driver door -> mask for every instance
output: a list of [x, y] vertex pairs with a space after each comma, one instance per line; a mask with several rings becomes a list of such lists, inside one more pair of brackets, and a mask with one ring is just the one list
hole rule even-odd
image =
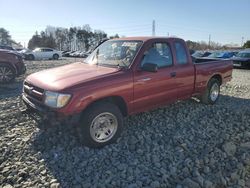
[[158, 72], [148, 72], [141, 70], [136, 71], [134, 75], [134, 92], [133, 111], [138, 112], [145, 111], [174, 101], [177, 99], [176, 90], [177, 87], [175, 82], [175, 78], [176, 74], [175, 70], [173, 57], [170, 45], [166, 42], [156, 42], [151, 44], [149, 48], [144, 52], [144, 56], [141, 62], [141, 68], [144, 63], [150, 63], [157, 64], [158, 68]]

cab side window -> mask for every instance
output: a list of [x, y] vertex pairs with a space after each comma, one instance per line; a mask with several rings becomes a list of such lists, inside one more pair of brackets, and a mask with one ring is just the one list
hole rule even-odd
[[182, 43], [178, 42], [175, 42], [174, 44], [176, 53], [177, 64], [179, 64], [183, 65], [188, 63], [188, 59], [187, 54], [185, 48]]
[[170, 66], [173, 64], [172, 55], [169, 45], [166, 43], [154, 43], [150, 49], [145, 52], [141, 65], [142, 66], [144, 65], [142, 64], [148, 63], [157, 64], [158, 68], [160, 68]]

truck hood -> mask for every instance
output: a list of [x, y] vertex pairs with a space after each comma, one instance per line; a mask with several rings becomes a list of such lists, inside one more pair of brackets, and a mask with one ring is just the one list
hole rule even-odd
[[102, 66], [90, 65], [80, 62], [76, 63], [75, 63], [59, 67], [46, 70], [42, 71], [32, 74], [26, 78], [27, 82], [32, 84], [43, 89], [53, 91], [59, 91], [75, 85], [99, 78], [101, 78], [111, 74], [119, 71], [121, 69], [117, 68], [105, 67]]

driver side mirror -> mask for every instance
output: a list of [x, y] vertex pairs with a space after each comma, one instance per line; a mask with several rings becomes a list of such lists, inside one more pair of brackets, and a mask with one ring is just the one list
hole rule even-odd
[[143, 63], [142, 69], [143, 71], [152, 72], [157, 72], [158, 70], [158, 66], [156, 64], [150, 63], [145, 63], [144, 65]]

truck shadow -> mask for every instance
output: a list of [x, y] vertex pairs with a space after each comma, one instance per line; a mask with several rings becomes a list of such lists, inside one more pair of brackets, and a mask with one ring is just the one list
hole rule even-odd
[[23, 80], [19, 79], [11, 83], [7, 84], [0, 84], [0, 99], [3, 99], [11, 97], [16, 97], [21, 95], [22, 91], [23, 84]]
[[[104, 188], [107, 184], [111, 187], [122, 187], [126, 186], [130, 183], [135, 182], [142, 186], [150, 186], [151, 180], [156, 180], [167, 187], [173, 187], [185, 177], [192, 176], [189, 172], [184, 176], [182, 171], [178, 173], [174, 169], [174, 165], [185, 163], [186, 159], [191, 157], [196, 158], [203, 158], [209, 155], [210, 149], [215, 147], [223, 139], [229, 124], [241, 123], [250, 117], [250, 99], [245, 99], [222, 95], [216, 105], [210, 106], [201, 104], [191, 99], [186, 101], [180, 102], [161, 108], [129, 117], [125, 119], [125, 127], [121, 139], [116, 143], [105, 147], [101, 149], [91, 149], [81, 146], [75, 136], [74, 129], [69, 125], [62, 125], [50, 128], [46, 131], [42, 130], [34, 136], [31, 147], [35, 154], [39, 153], [39, 160], [43, 160], [44, 164], [44, 169], [39, 167], [38, 171], [43, 171], [45, 168], [62, 187], [94, 187], [99, 186]], [[222, 116], [234, 116], [230, 119], [236, 122], [221, 122]], [[215, 125], [210, 121], [211, 117], [219, 122]], [[245, 120], [240, 117], [245, 114]], [[217, 126], [221, 127], [219, 132]]]

